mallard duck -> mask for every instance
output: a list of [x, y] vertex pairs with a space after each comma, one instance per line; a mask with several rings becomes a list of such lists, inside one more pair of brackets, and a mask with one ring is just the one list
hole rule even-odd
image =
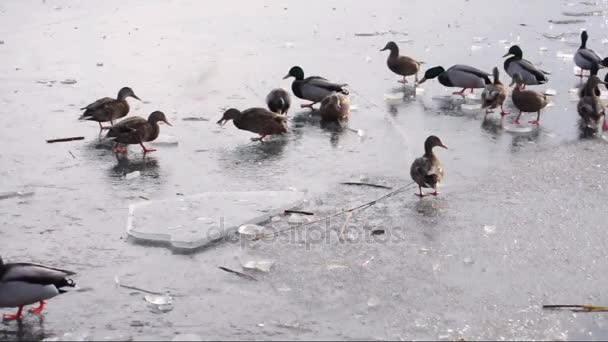
[[[592, 90], [594, 94], [598, 97], [601, 95], [601, 91], [597, 85], [597, 83], [595, 88], [591, 88], [587, 87], [587, 83], [586, 83], [581, 87], [580, 87], [578, 92], [579, 98], [581, 98], [585, 96], [591, 96], [592, 94], [593, 93], [588, 92]], [[597, 63], [593, 63], [593, 64], [590, 70], [590, 75], [589, 77], [593, 76], [597, 76], [599, 70], [599, 66]], [[608, 79], [608, 74], [606, 76]]]
[[239, 129], [249, 131], [261, 135], [257, 138], [252, 138], [252, 141], [262, 141], [268, 135], [274, 135], [287, 133], [287, 120], [286, 116], [274, 113], [262, 108], [250, 108], [243, 111], [242, 112], [237, 109], [231, 108], [224, 112], [223, 117], [216, 123], [222, 126], [230, 120], [233, 120], [235, 126]]
[[506, 90], [504, 86], [499, 79], [499, 71], [497, 67], [493, 67], [493, 74], [494, 80], [493, 84], [487, 85], [481, 95], [482, 105], [482, 109], [487, 109], [484, 118], [486, 118], [491, 109], [495, 109], [499, 104], [501, 108], [501, 117], [510, 113], [504, 112], [503, 104], [507, 94]]
[[577, 107], [578, 113], [587, 127], [596, 129], [600, 119], [604, 116], [604, 122], [602, 127], [604, 131], [608, 131], [608, 125], [605, 119], [605, 109], [595, 91], [600, 83], [603, 84], [607, 84], [602, 81], [595, 75], [591, 75], [588, 80], [582, 92], [585, 95], [580, 98]]
[[540, 124], [540, 111], [547, 106], [548, 102], [547, 95], [531, 90], [522, 90], [524, 83], [523, 79], [519, 73], [515, 73], [513, 76], [513, 80], [515, 81], [516, 85], [512, 92], [512, 100], [514, 105], [520, 112], [514, 121], [515, 124], [519, 124], [519, 119], [523, 112], [537, 112], [537, 119], [529, 122], [538, 125]]
[[403, 80], [398, 81], [402, 83], [407, 83], [406, 76], [410, 76], [415, 75], [415, 82], [418, 82], [418, 72], [419, 72], [421, 63], [410, 57], [404, 56], [399, 56], [399, 48], [395, 42], [391, 41], [386, 44], [386, 46], [379, 51], [391, 50], [387, 60], [387, 65], [389, 69], [398, 75], [403, 76]]
[[517, 72], [522, 76], [525, 85], [537, 85], [546, 83], [549, 79], [544, 75], [548, 75], [549, 73], [535, 67], [530, 61], [523, 59], [523, 52], [518, 45], [513, 45], [503, 57], [512, 56], [504, 61], [504, 69], [509, 76], [513, 77], [513, 74]]
[[[425, 141], [424, 146], [425, 152], [423, 156], [415, 159], [411, 166], [410, 171], [411, 178], [419, 185], [419, 191], [416, 195], [420, 197], [423, 197], [427, 195], [438, 195], [437, 186], [442, 180], [444, 173], [442, 166], [439, 160], [435, 155], [433, 151], [433, 147], [442, 147], [448, 149], [437, 136], [431, 135]], [[424, 194], [422, 191], [422, 187], [427, 188], [433, 188], [435, 192], [428, 194]]]
[[280, 114], [287, 114], [291, 103], [291, 99], [289, 93], [283, 89], [279, 88], [273, 90], [267, 95], [266, 100], [267, 105], [270, 111]]
[[485, 85], [491, 84], [491, 81], [489, 77], [490, 74], [473, 67], [465, 65], [455, 65], [446, 70], [440, 66], [433, 67], [427, 70], [423, 78], [417, 84], [422, 84], [428, 79], [432, 79], [438, 77], [439, 83], [447, 87], [459, 87], [464, 88], [459, 92], [454, 92], [453, 95], [460, 95], [464, 97], [464, 93], [466, 89], [471, 89], [471, 94], [475, 88], [485, 88]]
[[172, 126], [167, 120], [164, 113], [160, 111], [155, 111], [149, 115], [147, 120], [141, 117], [135, 116], [126, 119], [109, 128], [106, 138], [113, 139], [115, 143], [115, 152], [123, 151], [120, 145], [136, 144], [140, 144], [144, 153], [152, 152], [156, 150], [146, 148], [143, 143], [155, 140], [158, 137], [160, 130], [158, 122], [163, 122], [170, 126]]
[[42, 312], [45, 306], [45, 301], [65, 292], [64, 287], [74, 287], [75, 283], [68, 277], [76, 274], [70, 271], [29, 263], [4, 263], [0, 257], [0, 307], [7, 308], [18, 307], [17, 314], [7, 314], [3, 315], [4, 320], [13, 320], [21, 318], [24, 306], [39, 303], [39, 306], [30, 309], [29, 313], [38, 314]]
[[295, 66], [290, 69], [288, 74], [283, 79], [294, 77], [295, 79], [292, 83], [292, 90], [295, 96], [301, 99], [312, 101], [310, 104], [302, 104], [301, 108], [311, 108], [315, 104], [322, 101], [325, 97], [334, 92], [339, 92], [348, 95], [349, 91], [345, 88], [348, 84], [339, 84], [331, 82], [324, 78], [317, 76], [311, 76], [307, 78], [304, 78], [304, 72], [299, 66]]
[[575, 63], [581, 70], [580, 75], [575, 75], [583, 78], [583, 70], [590, 70], [595, 62], [600, 66], [608, 66], [608, 58], [603, 59], [599, 56], [592, 50], [587, 48], [586, 45], [588, 38], [588, 33], [584, 30], [581, 34], [581, 44], [574, 56], [573, 59]]
[[109, 97], [102, 98], [80, 109], [85, 111], [79, 119], [84, 120], [96, 121], [99, 123], [100, 129], [106, 129], [110, 127], [103, 127], [102, 122], [109, 122], [113, 125], [114, 121], [127, 115], [130, 109], [128, 102], [126, 100], [127, 97], [132, 97], [141, 101], [134, 93], [132, 89], [128, 87], [123, 87], [118, 93], [117, 99], [113, 99]]
[[347, 119], [349, 114], [350, 109], [350, 105], [349, 100], [347, 96], [340, 93], [335, 93], [327, 96], [322, 102], [319, 110], [322, 120], [327, 121], [342, 121]]

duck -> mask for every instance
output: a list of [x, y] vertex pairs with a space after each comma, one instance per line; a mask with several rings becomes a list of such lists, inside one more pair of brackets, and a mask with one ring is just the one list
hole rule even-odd
[[46, 303], [45, 301], [66, 292], [65, 287], [75, 287], [74, 281], [68, 278], [76, 274], [74, 272], [31, 263], [5, 263], [0, 257], [0, 307], [5, 308], [9, 308], [18, 307], [17, 314], [3, 314], [4, 320], [17, 320], [21, 319], [24, 306], [38, 303], [38, 306], [30, 309], [29, 312], [33, 314], [40, 314], [44, 310]]
[[268, 111], [264, 108], [259, 108], [255, 107], [241, 111], [235, 108], [231, 108], [225, 111], [221, 119], [216, 123], [221, 126], [225, 125], [229, 120], [233, 120], [234, 125], [239, 129], [248, 131], [259, 134], [259, 137], [250, 139], [253, 141], [258, 141], [263, 142], [265, 137], [269, 135], [278, 135], [287, 133], [287, 120], [286, 116]]
[[291, 100], [290, 95], [287, 91], [281, 88], [277, 88], [272, 90], [266, 97], [266, 102], [269, 110], [275, 113], [279, 114], [286, 115], [289, 109], [291, 104]]
[[145, 147], [143, 143], [153, 141], [158, 137], [160, 131], [159, 122], [163, 122], [168, 125], [172, 126], [168, 121], [164, 113], [160, 111], [154, 111], [149, 116], [147, 120], [139, 116], [135, 116], [125, 119], [109, 128], [106, 138], [113, 140], [115, 142], [114, 149], [115, 152], [126, 152], [120, 145], [138, 144], [142, 147], [144, 154], [155, 151], [155, 149], [149, 149]]
[[130, 109], [128, 102], [126, 101], [127, 97], [131, 97], [141, 101], [139, 97], [138, 98], [130, 87], [124, 87], [119, 90], [116, 100], [107, 96], [79, 109], [85, 110], [79, 119], [82, 120], [97, 121], [101, 130], [110, 128], [102, 126], [102, 122], [110, 122], [112, 126], [115, 120], [119, 119], [127, 115]]
[[459, 87], [463, 88], [461, 91], [452, 93], [455, 95], [460, 95], [464, 97], [464, 93], [466, 89], [470, 89], [472, 94], [474, 89], [479, 88], [485, 88], [485, 86], [492, 83], [489, 77], [490, 74], [473, 67], [465, 65], [455, 65], [446, 70], [441, 66], [437, 66], [430, 68], [426, 71], [424, 77], [417, 84], [422, 84], [427, 80], [437, 78], [441, 84], [447, 87]]
[[596, 75], [591, 75], [586, 83], [581, 97], [578, 102], [577, 109], [579, 115], [587, 127], [594, 129], [596, 129], [600, 119], [604, 116], [604, 122], [602, 127], [603, 131], [608, 131], [608, 125], [605, 118], [605, 109], [595, 91], [599, 84], [606, 84], [605, 82], [600, 80]]
[[481, 95], [482, 109], [487, 109], [484, 118], [485, 119], [492, 108], [493, 109], [500, 105], [501, 109], [501, 118], [510, 113], [504, 111], [503, 104], [507, 94], [505, 87], [499, 79], [499, 71], [497, 67], [493, 67], [493, 74], [494, 82], [491, 84], [486, 86], [484, 90]]
[[[437, 186], [443, 178], [444, 174], [444, 171], [440, 162], [433, 151], [433, 147], [441, 147], [447, 149], [447, 148], [437, 136], [431, 135], [425, 140], [424, 147], [425, 151], [424, 155], [414, 160], [410, 169], [410, 175], [414, 182], [418, 184], [419, 188], [419, 192], [415, 194], [421, 198], [428, 195], [438, 196]], [[422, 187], [427, 188], [432, 188], [434, 192], [427, 194], [422, 192]]]
[[595, 63], [602, 67], [608, 66], [608, 58], [603, 59], [592, 50], [587, 48], [586, 45], [588, 38], [588, 34], [586, 30], [581, 31], [581, 45], [577, 50], [573, 58], [576, 65], [581, 69], [581, 73], [575, 76], [582, 78], [583, 76], [583, 70], [590, 70]]
[[400, 83], [407, 83], [406, 76], [415, 76], [415, 82], [418, 82], [418, 73], [420, 69], [421, 63], [410, 57], [406, 56], [399, 56], [399, 48], [397, 44], [393, 41], [389, 41], [384, 48], [379, 51], [383, 51], [390, 50], [390, 53], [387, 59], [387, 65], [389, 69], [393, 72], [398, 75], [403, 76], [403, 80], [399, 80]]
[[521, 75], [524, 80], [524, 85], [539, 85], [548, 82], [546, 75], [551, 74], [543, 70], [537, 68], [529, 61], [523, 58], [523, 52], [518, 45], [512, 45], [503, 57], [511, 56], [504, 61], [504, 69], [509, 76], [513, 77], [513, 74], [517, 72]]
[[342, 84], [334, 83], [322, 77], [316, 76], [311, 76], [307, 78], [304, 78], [304, 73], [302, 68], [298, 66], [294, 66], [289, 71], [287, 75], [282, 78], [287, 79], [294, 76], [294, 80], [292, 83], [292, 90], [295, 96], [301, 99], [312, 101], [310, 104], [302, 104], [301, 108], [313, 108], [313, 105], [322, 101], [327, 96], [335, 92], [343, 93], [344, 95], [348, 95], [349, 93], [348, 89], [346, 88], [347, 84]]
[[519, 124], [519, 119], [523, 112], [537, 112], [537, 119], [529, 122], [538, 125], [540, 124], [540, 111], [548, 105], [548, 99], [547, 95], [531, 90], [523, 90], [524, 81], [522, 77], [518, 72], [513, 75], [513, 80], [515, 81], [516, 85], [512, 92], [512, 101], [515, 106], [520, 112], [514, 121], [515, 124]]
[[[579, 98], [581, 98], [585, 96], [591, 96], [590, 90], [591, 91], [598, 97], [602, 94], [598, 86], [600, 84], [598, 83], [595, 88], [591, 88], [587, 87], [587, 83], [586, 83], [581, 87], [580, 87], [578, 92]], [[597, 75], [599, 71], [599, 66], [597, 63], [593, 63], [593, 64], [590, 70], [590, 75], [589, 77], [593, 76], [597, 76]], [[607, 73], [606, 78], [608, 78], [608, 74]], [[608, 82], [608, 81], [605, 80], [605, 82]]]
[[347, 119], [349, 114], [350, 108], [349, 98], [345, 95], [340, 93], [335, 93], [327, 96], [321, 103], [319, 111], [321, 116], [322, 120], [327, 122], [332, 121], [343, 121]]

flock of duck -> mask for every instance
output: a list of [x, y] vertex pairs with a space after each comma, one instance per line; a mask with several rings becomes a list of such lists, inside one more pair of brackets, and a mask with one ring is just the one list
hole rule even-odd
[[[21, 319], [24, 306], [39, 303], [37, 307], [30, 309], [29, 313], [38, 314], [44, 310], [46, 300], [65, 292], [65, 287], [75, 287], [74, 282], [69, 277], [75, 272], [29, 263], [4, 263], [0, 257], [0, 307], [17, 307], [17, 313], [3, 315], [5, 320]], [[453, 94], [464, 95], [466, 90], [483, 89], [481, 96], [482, 106], [486, 111], [486, 117], [493, 109], [501, 107], [501, 118], [508, 114], [503, 107], [507, 94], [507, 88], [500, 82], [498, 68], [493, 68], [493, 75], [467, 65], [455, 65], [446, 70], [441, 65], [427, 69], [422, 79], [418, 80], [421, 63], [413, 58], [399, 55], [399, 49], [396, 43], [390, 41], [381, 51], [390, 50], [386, 65], [390, 70], [403, 78], [398, 82], [407, 83], [406, 77], [414, 76], [416, 85], [435, 78], [444, 86], [462, 88]], [[155, 151], [145, 147], [144, 143], [158, 138], [160, 121], [170, 125], [162, 111], [153, 111], [147, 119], [135, 116], [114, 123], [129, 113], [128, 96], [139, 100], [131, 88], [125, 87], [120, 90], [116, 99], [107, 97], [98, 100], [83, 108], [84, 112], [80, 119], [98, 122], [100, 130], [108, 129], [107, 138], [114, 140], [114, 152], [124, 154], [126, 145], [139, 144], [145, 153]], [[291, 89], [295, 96], [312, 102], [301, 106], [311, 108], [320, 102], [319, 113], [323, 120], [342, 122], [347, 119], [350, 111], [346, 84], [335, 83], [318, 76], [305, 77], [302, 68], [294, 65], [284, 78], [294, 78]], [[231, 119], [237, 128], [259, 134], [252, 140], [261, 141], [268, 135], [283, 134], [287, 132], [287, 113], [291, 105], [290, 93], [283, 89], [273, 89], [266, 98], [268, 109], [259, 107], [250, 108], [242, 111], [232, 108], [225, 111], [217, 123], [223, 125]], [[548, 103], [547, 96], [525, 87], [547, 83], [547, 73], [523, 58], [523, 52], [519, 46], [512, 46], [505, 56], [504, 69], [513, 81], [510, 86], [515, 85], [511, 93], [513, 105], [520, 111], [513, 123], [518, 123], [523, 112], [536, 112], [538, 117], [530, 123], [540, 125], [540, 112]], [[581, 70], [581, 81], [584, 71], [589, 71], [589, 78], [579, 92], [578, 114], [589, 128], [598, 129], [600, 120], [604, 118], [603, 131], [608, 130], [604, 108], [600, 100], [599, 84], [608, 84], [608, 74], [603, 82], [597, 76], [599, 68], [608, 66], [608, 58], [601, 59], [594, 51], [587, 48], [588, 33], [584, 30], [581, 35], [581, 44], [573, 58], [575, 63]], [[418, 196], [438, 195], [437, 185], [441, 182], [444, 172], [439, 160], [433, 152], [434, 147], [447, 148], [437, 136], [429, 136], [424, 143], [424, 155], [414, 161], [410, 169], [410, 175], [419, 188]], [[422, 192], [422, 188], [432, 188], [433, 192], [426, 194]], [[109, 121], [110, 126], [102, 126]]]

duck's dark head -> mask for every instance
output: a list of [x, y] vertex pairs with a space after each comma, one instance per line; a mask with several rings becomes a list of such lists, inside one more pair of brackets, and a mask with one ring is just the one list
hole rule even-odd
[[390, 50], [392, 55], [392, 53], [396, 53], [398, 54], [399, 49], [396, 43], [392, 41], [389, 41], [384, 48], [379, 51], [383, 51]]
[[304, 78], [304, 73], [302, 68], [298, 66], [295, 66], [291, 68], [288, 73], [283, 79], [287, 79], [288, 78], [293, 77], [297, 80], [303, 80]]
[[586, 43], [588, 39], [588, 35], [585, 29], [581, 33], [581, 44], [580, 48], [586, 48]]
[[223, 115], [221, 119], [217, 121], [217, 125], [218, 124], [222, 126], [228, 122], [230, 120], [232, 120], [240, 116], [241, 112], [237, 109], [233, 108], [229, 108], [231, 109], [226, 110]]
[[425, 141], [425, 150], [426, 152], [430, 152], [435, 147], [441, 147], [447, 149], [447, 148], [437, 136], [433, 135], [430, 135]]
[[427, 69], [426, 71], [423, 78], [417, 83], [420, 84], [424, 82], [428, 79], [432, 79], [437, 77], [446, 71], [445, 70], [442, 66], [438, 66]]
[[168, 125], [171, 126], [172, 126], [168, 121], [164, 113], [160, 111], [154, 111], [156, 112], [151, 113], [148, 120], [151, 123], [163, 122]]
[[518, 45], [514, 45], [510, 47], [508, 51], [504, 56], [503, 54], [503, 58], [509, 56], [513, 56], [517, 57], [521, 59], [523, 56], [523, 52], [521, 49]]
[[130, 87], [124, 87], [119, 91], [118, 95], [118, 99], [121, 100], [123, 100], [127, 98], [127, 97], [131, 97], [141, 101], [139, 97], [138, 98]]

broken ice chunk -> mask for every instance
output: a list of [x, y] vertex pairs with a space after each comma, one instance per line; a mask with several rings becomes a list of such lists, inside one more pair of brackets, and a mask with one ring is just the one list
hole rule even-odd
[[473, 42], [478, 43], [480, 43], [488, 39], [486, 38], [488, 37], [473, 37]]
[[125, 175], [125, 179], [130, 180], [136, 178], [137, 178], [141, 175], [140, 171], [134, 171]]
[[270, 271], [275, 262], [272, 260], [265, 259], [267, 260], [254, 260], [248, 261], [242, 264], [243, 269], [257, 270], [266, 273]]
[[384, 99], [389, 101], [392, 100], [402, 100], [404, 96], [404, 93], [402, 92], [398, 92], [396, 93], [388, 94], [384, 94]]
[[148, 303], [155, 305], [163, 305], [172, 304], [172, 297], [171, 297], [167, 295], [156, 295], [151, 294], [144, 296], [144, 298]]
[[547, 47], [541, 46], [540, 48], [539, 46], [539, 51], [544, 52], [548, 51], [548, 48]]
[[580, 67], [576, 66], [574, 66], [573, 69], [574, 74], [578, 76], [579, 75], [581, 75], [582, 71], [582, 69]]
[[549, 88], [545, 90], [544, 94], [546, 95], [553, 96], [557, 95], [557, 91], [555, 89]]
[[258, 236], [263, 234], [265, 229], [263, 226], [252, 224], [246, 224], [239, 227], [238, 231], [241, 235]]
[[485, 233], [488, 234], [494, 234], [496, 230], [496, 226], [492, 225], [485, 225], [483, 228]]
[[481, 105], [479, 104], [462, 104], [461, 106], [461, 110], [466, 113], [474, 113], [478, 112], [481, 108]]
[[562, 52], [563, 51], [559, 51], [556, 53], [556, 57], [559, 58], [566, 60], [568, 59], [572, 59], [574, 56], [574, 54], [570, 54]]

